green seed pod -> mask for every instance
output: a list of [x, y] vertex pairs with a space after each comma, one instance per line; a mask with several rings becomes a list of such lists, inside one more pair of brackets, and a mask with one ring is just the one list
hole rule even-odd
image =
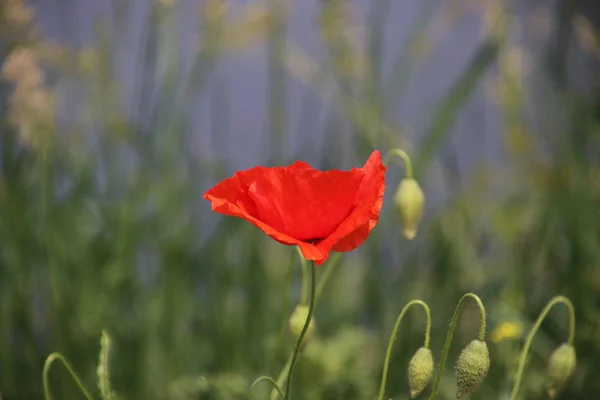
[[576, 356], [574, 348], [571, 345], [564, 343], [553, 352], [550, 358], [549, 363], [547, 390], [550, 397], [554, 398], [567, 382], [574, 371], [576, 364]]
[[[289, 320], [289, 327], [291, 332], [295, 337], [299, 337], [301, 333], [305, 323], [308, 316], [309, 307], [304, 305], [298, 305], [292, 314]], [[304, 338], [304, 342], [308, 341], [313, 335], [315, 330], [315, 325], [314, 318], [311, 318], [310, 324], [305, 334]]]
[[434, 367], [434, 363], [432, 353], [430, 349], [423, 347], [419, 348], [410, 361], [408, 369], [408, 380], [411, 398], [414, 398], [421, 394], [431, 379]]
[[416, 236], [419, 223], [420, 222], [424, 206], [425, 199], [424, 194], [417, 181], [411, 178], [409, 178], [401, 181], [401, 182], [396, 192], [394, 202], [402, 224], [404, 236], [408, 239], [412, 239]]
[[477, 389], [487, 375], [490, 367], [490, 362], [489, 351], [486, 343], [478, 340], [473, 340], [468, 346], [464, 348], [459, 357], [456, 364], [457, 395], [457, 399], [460, 399], [471, 393]]

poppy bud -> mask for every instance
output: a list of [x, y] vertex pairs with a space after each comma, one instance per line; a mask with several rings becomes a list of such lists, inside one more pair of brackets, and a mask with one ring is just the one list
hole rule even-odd
[[461, 399], [478, 388], [488, 373], [490, 366], [490, 362], [489, 351], [486, 343], [479, 340], [474, 340], [464, 348], [459, 357], [456, 364], [457, 395], [457, 399]]
[[554, 398], [571, 376], [576, 366], [576, 355], [573, 346], [568, 344], [564, 343], [554, 351], [550, 358], [549, 363], [547, 390], [550, 397]]
[[403, 230], [404, 236], [408, 239], [413, 239], [416, 235], [419, 222], [420, 222], [424, 206], [424, 194], [417, 181], [411, 178], [402, 180], [395, 194], [395, 205], [400, 217], [401, 222], [403, 226]]
[[[308, 315], [309, 307], [305, 305], [298, 305], [292, 314], [289, 320], [289, 327], [291, 332], [295, 337], [299, 337], [302, 331], [307, 319]], [[312, 337], [314, 333], [315, 327], [314, 318], [311, 318], [310, 323], [304, 337], [304, 342], [308, 341]]]
[[434, 367], [433, 357], [430, 349], [424, 347], [420, 347], [409, 362], [408, 373], [408, 380], [411, 398], [417, 397], [425, 388], [431, 379]]

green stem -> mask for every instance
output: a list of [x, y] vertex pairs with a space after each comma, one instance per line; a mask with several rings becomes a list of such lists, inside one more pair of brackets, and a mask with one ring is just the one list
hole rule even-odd
[[448, 356], [450, 346], [459, 317], [466, 300], [469, 298], [473, 299], [478, 305], [480, 313], [480, 328], [478, 337], [480, 341], [485, 341], [486, 321], [486, 313], [485, 308], [480, 298], [476, 295], [472, 293], [467, 293], [462, 297], [457, 306], [453, 315], [446, 338], [439, 366], [429, 400], [434, 399], [438, 392], [438, 389], [442, 374], [445, 367]]
[[299, 256], [301, 264], [302, 279], [301, 296], [301, 305], [307, 305], [308, 299], [308, 289], [309, 291], [308, 284], [309, 280], [308, 271], [308, 267], [306, 259], [303, 256], [299, 247], [296, 247], [298, 256]]
[[316, 266], [314, 262], [311, 262], [311, 281], [310, 300], [308, 313], [307, 318], [304, 325], [299, 337], [293, 354], [291, 360], [287, 378], [285, 394], [284, 400], [289, 400], [291, 393], [291, 386], [294, 368], [298, 357], [303, 339], [310, 325], [312, 317], [314, 310], [316, 290]]
[[88, 400], [92, 400], [93, 398], [89, 391], [84, 386], [79, 378], [65, 358], [59, 353], [55, 352], [50, 355], [46, 360], [43, 369], [43, 379], [44, 395], [46, 400], [52, 400], [51, 392], [49, 387], [48, 374], [51, 366], [53, 362], [57, 359], [61, 361], [71, 375], [75, 381], [77, 385], [84, 395]]
[[277, 393], [282, 397], [284, 397], [284, 393], [283, 392], [279, 386], [271, 377], [267, 376], [261, 376], [254, 381], [251, 387], [251, 394], [256, 385], [262, 381], [266, 381], [270, 383], [270, 384]]
[[323, 274], [319, 280], [319, 283], [316, 290], [316, 295], [315, 302], [317, 302], [328, 280], [339, 261], [341, 253], [335, 253], [331, 258], [325, 265]]
[[412, 179], [413, 175], [413, 169], [411, 160], [407, 153], [401, 149], [397, 148], [391, 150], [386, 156], [383, 161], [383, 165], [387, 165], [391, 158], [395, 156], [402, 158], [406, 169], [406, 179]]
[[430, 309], [426, 303], [420, 300], [413, 300], [406, 304], [400, 313], [393, 328], [389, 341], [384, 362], [382, 379], [381, 381], [378, 400], [383, 400], [387, 378], [389, 366], [392, 350], [401, 322], [409, 308], [413, 305], [418, 305], [422, 306], [426, 314], [426, 327], [424, 345], [425, 348], [429, 348], [430, 337], [431, 321]]
[[518, 369], [514, 386], [511, 395], [511, 400], [516, 400], [521, 382], [527, 356], [534, 337], [538, 331], [543, 321], [547, 316], [553, 306], [559, 303], [563, 303], [568, 308], [569, 316], [569, 335], [567, 341], [569, 345], [572, 345], [575, 333], [575, 311], [572, 302], [567, 298], [563, 296], [556, 296], [548, 303], [540, 315], [531, 329], [528, 335], [520, 355]]
[[[308, 267], [307, 262], [300, 250], [299, 247], [296, 247], [297, 254], [300, 260], [302, 273], [301, 303], [301, 304], [306, 305], [308, 298], [309, 284]], [[283, 386], [292, 360], [292, 355], [290, 355], [285, 365], [282, 369], [276, 381], [279, 387]], [[333, 259], [327, 263], [327, 268], [323, 277], [319, 283], [315, 300], [315, 304], [320, 292], [322, 290], [324, 285], [324, 281], [326, 281], [328, 276], [331, 272], [332, 266], [330, 265], [338, 259]], [[270, 400], [275, 400], [277, 392], [274, 389], [271, 393]], [[288, 328], [288, 319], [286, 318], [282, 328]], [[293, 257], [291, 266], [293, 266], [294, 257]], [[339, 256], [338, 252], [335, 256]]]

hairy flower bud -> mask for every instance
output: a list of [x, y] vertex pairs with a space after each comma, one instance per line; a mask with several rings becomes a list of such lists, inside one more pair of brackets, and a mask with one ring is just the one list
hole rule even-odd
[[457, 395], [457, 399], [461, 399], [477, 389], [483, 381], [489, 371], [490, 363], [489, 351], [486, 343], [479, 340], [473, 340], [468, 346], [464, 348], [459, 357], [456, 364]]
[[576, 366], [576, 355], [573, 346], [568, 344], [564, 343], [553, 352], [550, 358], [549, 363], [547, 387], [548, 394], [553, 399], [563, 387], [571, 376]]
[[423, 347], [419, 348], [410, 361], [408, 369], [408, 380], [411, 398], [414, 398], [421, 394], [431, 379], [434, 367], [434, 363], [432, 353], [430, 349]]
[[416, 235], [419, 222], [420, 222], [424, 206], [425, 197], [423, 192], [417, 181], [411, 178], [402, 180], [396, 192], [394, 202], [402, 224], [404, 236], [408, 239], [413, 239]]
[[[292, 314], [289, 320], [289, 327], [291, 332], [295, 337], [299, 337], [301, 333], [305, 323], [308, 316], [309, 307], [305, 305], [298, 305]], [[305, 334], [304, 338], [304, 342], [308, 341], [314, 334], [315, 326], [314, 318], [311, 318], [310, 324]]]

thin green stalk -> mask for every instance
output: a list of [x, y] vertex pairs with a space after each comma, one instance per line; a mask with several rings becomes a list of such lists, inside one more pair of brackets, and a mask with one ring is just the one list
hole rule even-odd
[[61, 361], [71, 375], [75, 381], [77, 385], [84, 395], [88, 400], [92, 400], [93, 398], [89, 391], [84, 386], [79, 378], [65, 358], [59, 353], [55, 352], [50, 355], [46, 360], [43, 369], [43, 379], [44, 395], [46, 400], [52, 400], [51, 392], [49, 387], [48, 374], [51, 366], [53, 362], [57, 359]]
[[573, 304], [569, 299], [563, 296], [556, 296], [548, 303], [540, 315], [531, 329], [528, 335], [520, 355], [518, 369], [514, 386], [511, 395], [511, 400], [516, 400], [521, 382], [527, 356], [534, 337], [538, 331], [544, 319], [546, 318], [553, 306], [559, 303], [563, 303], [567, 307], [569, 314], [569, 335], [567, 341], [569, 345], [572, 345], [575, 333], [575, 313]]
[[263, 381], [266, 381], [270, 383], [270, 384], [276, 392], [277, 393], [282, 397], [284, 397], [284, 393], [283, 392], [279, 386], [271, 377], [267, 376], [261, 376], [254, 381], [251, 387], [251, 394], [257, 384]]
[[[308, 267], [307, 262], [300, 250], [299, 247], [296, 247], [297, 252], [297, 256], [299, 257], [301, 265], [302, 277], [301, 300], [301, 304], [306, 305], [308, 298], [309, 284]], [[290, 355], [287, 360], [285, 365], [282, 369], [277, 379], [277, 384], [281, 387], [285, 383], [288, 371], [290, 367], [292, 359], [292, 355]], [[283, 323], [282, 330], [282, 334], [288, 326], [288, 318], [286, 317]], [[289, 277], [291, 278], [291, 272], [295, 256], [296, 255], [292, 254]], [[273, 390], [271, 393], [270, 400], [275, 400], [277, 392]], [[289, 287], [289, 281], [288, 283], [288, 289]], [[315, 300], [316, 303], [316, 297]]]
[[286, 387], [284, 400], [289, 400], [291, 393], [291, 386], [294, 368], [298, 357], [303, 339], [310, 325], [312, 318], [314, 310], [316, 291], [316, 266], [314, 262], [311, 262], [311, 281], [310, 300], [308, 313], [307, 318], [304, 325], [299, 337], [293, 354], [291, 359], [290, 366], [287, 377]]
[[383, 367], [383, 373], [379, 393], [378, 400], [383, 400], [385, 389], [392, 350], [401, 322], [409, 308], [414, 305], [418, 305], [422, 306], [426, 314], [426, 327], [424, 343], [424, 348], [429, 348], [431, 324], [431, 319], [430, 310], [427, 304], [420, 300], [413, 300], [406, 304], [399, 314], [394, 326], [389, 340]]
[[449, 329], [446, 338], [439, 366], [429, 400], [434, 399], [438, 392], [438, 389], [442, 374], [445, 368], [450, 346], [459, 317], [466, 300], [469, 298], [473, 299], [478, 305], [480, 313], [480, 328], [478, 337], [480, 341], [485, 341], [486, 323], [486, 313], [485, 308], [480, 298], [476, 295], [472, 293], [467, 293], [462, 297], [457, 306], [449, 326]]
[[337, 265], [341, 256], [341, 253], [335, 253], [328, 261], [324, 267], [324, 271], [320, 279], [319, 278], [319, 283], [316, 290], [316, 295], [315, 302], [317, 302], [327, 282], [333, 271]]
[[396, 156], [401, 158], [404, 162], [405, 167], [406, 171], [406, 178], [410, 180], [413, 176], [413, 169], [411, 160], [407, 153], [401, 149], [397, 148], [391, 150], [385, 157], [383, 161], [383, 165], [387, 165], [392, 157]]

